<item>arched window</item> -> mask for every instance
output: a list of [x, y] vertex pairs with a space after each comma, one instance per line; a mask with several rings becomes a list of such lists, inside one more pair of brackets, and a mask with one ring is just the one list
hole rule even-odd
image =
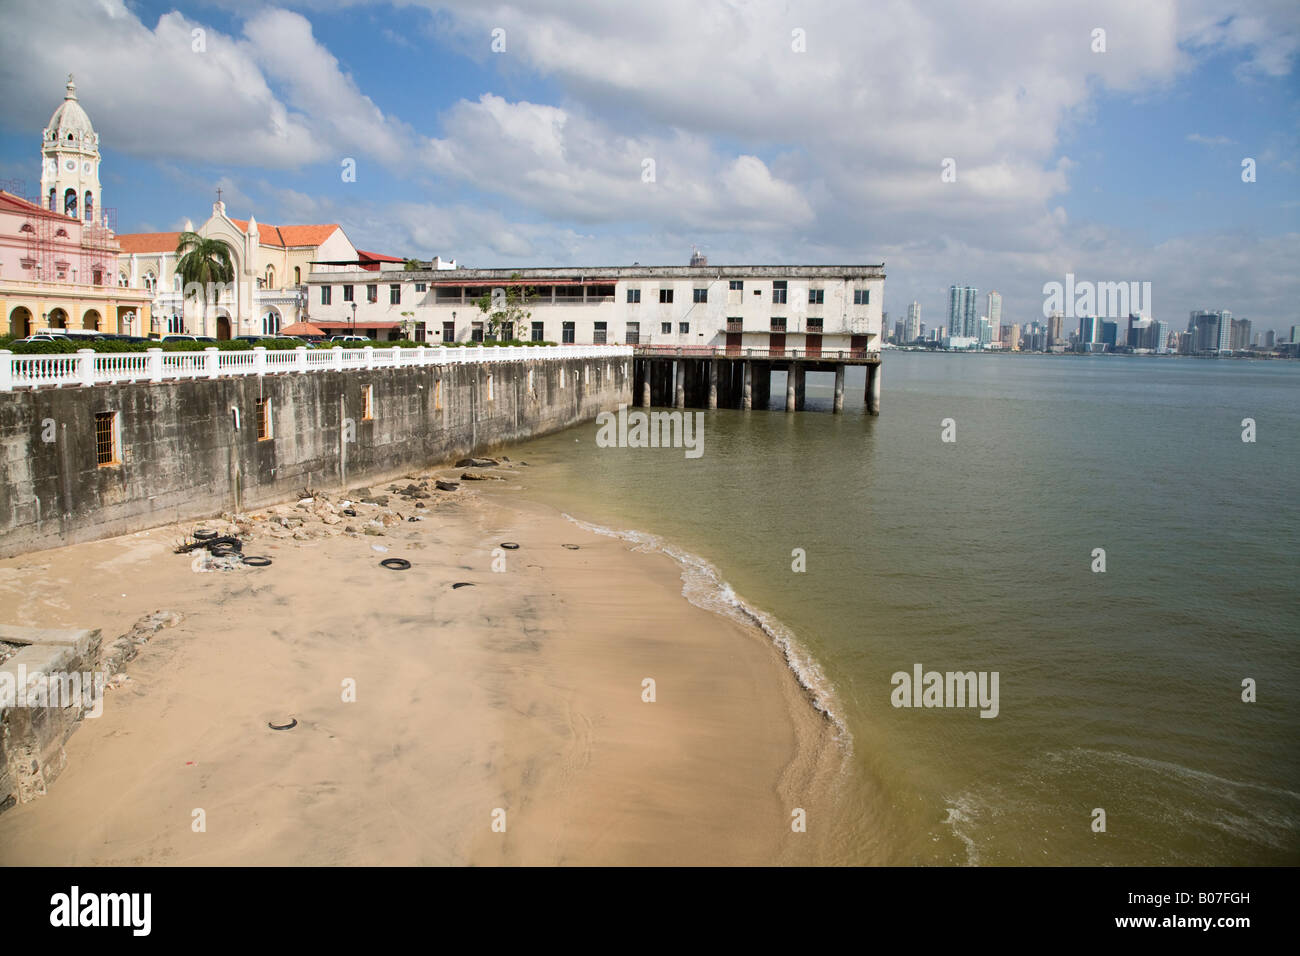
[[301, 285], [301, 267], [294, 267], [294, 285]]
[[157, 280], [154, 274], [150, 271], [145, 274], [143, 280], [145, 289], [149, 291], [156, 291]]
[[129, 281], [127, 275], [121, 272], [119, 274], [119, 287], [125, 288], [129, 287]]
[[56, 231], [55, 236], [57, 238], [67, 238], [69, 234], [64, 228], [61, 227]]
[[179, 275], [174, 275], [173, 280], [173, 287], [175, 292], [182, 292], [182, 277]]
[[34, 232], [34, 228], [31, 223], [24, 223], [20, 228], [20, 232], [29, 233]]
[[93, 194], [88, 189], [85, 193], [84, 204], [84, 217], [87, 222], [93, 221]]
[[77, 193], [75, 189], [70, 188], [66, 190], [64, 197], [64, 214], [75, 217], [77, 210]]
[[280, 315], [274, 310], [270, 310], [263, 316], [262, 327], [262, 334], [268, 336], [278, 335], [280, 328]]
[[52, 186], [49, 191], [48, 204], [48, 209], [51, 211], [56, 211], [56, 189]]
[[268, 266], [266, 271], [264, 287], [268, 289], [275, 289], [275, 272], [273, 267]]
[[179, 334], [183, 332], [183, 324], [182, 317], [178, 314], [174, 313], [167, 318], [167, 332], [170, 334]]

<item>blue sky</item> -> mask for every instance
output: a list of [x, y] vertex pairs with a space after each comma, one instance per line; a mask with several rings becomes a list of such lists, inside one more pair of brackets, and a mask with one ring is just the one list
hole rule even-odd
[[[119, 231], [169, 230], [206, 217], [218, 183], [232, 216], [274, 223], [338, 221], [361, 248], [426, 258], [438, 254], [474, 266], [684, 263], [696, 244], [716, 263], [887, 263], [886, 308], [897, 318], [915, 297], [928, 324], [942, 320], [950, 282], [1000, 290], [1006, 322], [1041, 319], [1042, 285], [1069, 272], [1098, 281], [1153, 281], [1156, 316], [1182, 328], [1189, 308], [1224, 307], [1280, 332], [1300, 321], [1300, 88], [1295, 73], [1300, 4], [1277, 2], [1100, 2], [1060, 11], [1027, 0], [963, 3], [716, 0], [613, 4], [585, 0], [506, 2], [200, 4], [70, 0], [54, 15], [48, 2], [11, 0], [0, 42], [0, 75], [9, 94], [0, 108], [0, 178], [39, 183], [39, 135], [73, 70], [84, 105], [102, 138], [104, 202], [117, 209]], [[1240, 181], [1244, 156], [1257, 161], [1257, 182]], [[357, 161], [356, 183], [340, 179], [343, 158]], [[940, 182], [945, 158], [956, 160], [957, 182]], [[494, 29], [505, 29], [506, 51], [490, 50]], [[1106, 29], [1106, 52], [1090, 49], [1098, 26]], [[191, 49], [194, 29], [205, 30], [203, 51]], [[644, 160], [655, 161], [656, 180], [644, 182]]]

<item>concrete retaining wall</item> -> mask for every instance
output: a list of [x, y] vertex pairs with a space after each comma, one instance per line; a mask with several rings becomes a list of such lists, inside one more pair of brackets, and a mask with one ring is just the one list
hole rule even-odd
[[[300, 488], [359, 485], [569, 426], [631, 401], [631, 358], [594, 358], [295, 374], [0, 393], [0, 557], [127, 533], [165, 523], [256, 507], [291, 498]], [[97, 464], [95, 415], [116, 412], [117, 464]], [[270, 401], [271, 438], [258, 439], [257, 400]], [[365, 415], [365, 387], [370, 389], [370, 418]]]

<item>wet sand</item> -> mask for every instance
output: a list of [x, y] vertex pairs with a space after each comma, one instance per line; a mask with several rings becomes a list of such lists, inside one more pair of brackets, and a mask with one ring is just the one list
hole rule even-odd
[[[182, 623], [158, 633], [125, 668], [130, 680], [107, 693], [102, 717], [85, 720], [67, 744], [68, 766], [43, 797], [0, 814], [0, 865], [801, 864], [823, 860], [840, 757], [828, 723], [813, 709], [779, 653], [761, 633], [689, 604], [682, 596], [679, 567], [666, 555], [633, 552], [622, 541], [586, 532], [543, 505], [479, 494], [466, 482], [458, 492], [435, 493], [420, 511], [395, 498], [390, 508], [425, 520], [394, 523], [378, 535], [344, 533], [381, 509], [374, 506], [303, 541], [261, 519], [244, 551], [273, 558], [271, 568], [195, 573], [189, 556], [172, 553], [194, 523], [0, 561], [0, 620], [18, 625], [102, 628], [106, 644], [144, 615], [162, 608], [183, 614]], [[808, 813], [808, 833], [793, 833], [790, 813], [798, 806]], [[516, 541], [519, 550], [503, 551], [505, 572], [492, 571], [494, 547]], [[411, 560], [411, 569], [391, 572], [378, 564], [387, 556]], [[644, 679], [655, 680], [655, 702], [642, 701]], [[194, 810], [204, 810], [206, 831], [193, 831]], [[291, 731], [269, 729], [291, 716], [299, 722]], [[344, 702], [346, 681], [355, 681], [355, 702]]]

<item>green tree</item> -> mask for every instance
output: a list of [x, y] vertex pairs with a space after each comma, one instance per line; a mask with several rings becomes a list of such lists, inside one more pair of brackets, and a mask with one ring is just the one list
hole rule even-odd
[[182, 287], [186, 297], [195, 298], [202, 294], [202, 334], [209, 334], [206, 326], [210, 284], [230, 284], [234, 282], [235, 271], [230, 256], [229, 248], [219, 240], [201, 237], [198, 233], [190, 231], [180, 234], [176, 251], [178, 259], [175, 271], [182, 278]]
[[403, 267], [404, 271], [419, 271], [424, 268], [422, 264], [418, 259], [413, 258], [409, 258], [405, 260]]
[[[526, 306], [539, 297], [535, 287], [512, 284], [500, 290], [502, 294], [494, 297], [491, 293], [482, 296], [475, 300], [476, 305], [487, 317], [488, 340], [496, 340], [504, 324], [510, 324], [516, 338], [531, 316], [531, 310]], [[517, 272], [511, 275], [511, 280], [517, 280], [521, 275]]]

